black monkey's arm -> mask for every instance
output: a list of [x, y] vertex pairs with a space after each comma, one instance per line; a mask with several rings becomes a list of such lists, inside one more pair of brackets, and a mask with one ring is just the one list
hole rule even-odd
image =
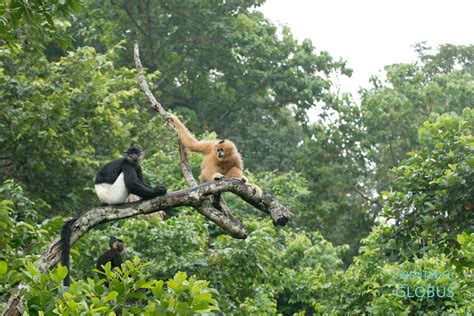
[[142, 181], [138, 177], [135, 167], [129, 163], [124, 163], [123, 169], [124, 177], [125, 184], [130, 193], [137, 195], [141, 197], [146, 200], [147, 199], [151, 199], [158, 196], [166, 194], [166, 188], [151, 188], [144, 185]]
[[159, 195], [163, 195], [166, 194], [167, 190], [168, 189], [164, 186], [157, 185], [157, 186], [153, 188], [153, 187], [147, 184], [144, 180], [144, 179], [141, 167], [139, 165], [136, 169], [137, 173], [137, 176], [140, 180], [143, 185], [151, 189], [154, 189], [158, 192], [160, 192]]
[[137, 176], [141, 183], [148, 188], [152, 189], [152, 187], [145, 182], [144, 179], [141, 167], [137, 167], [136, 170]]

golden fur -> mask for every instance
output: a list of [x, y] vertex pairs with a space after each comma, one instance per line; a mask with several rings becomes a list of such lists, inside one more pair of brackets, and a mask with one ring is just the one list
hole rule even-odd
[[247, 183], [248, 179], [243, 175], [243, 161], [234, 143], [228, 140], [208, 140], [198, 141], [194, 136], [175, 115], [169, 114], [166, 119], [172, 121], [181, 140], [185, 147], [194, 152], [199, 152], [205, 155], [201, 165], [200, 181], [204, 183], [225, 178], [237, 178], [253, 187], [255, 196], [256, 194], [259, 198], [262, 194], [262, 190], [257, 185]]

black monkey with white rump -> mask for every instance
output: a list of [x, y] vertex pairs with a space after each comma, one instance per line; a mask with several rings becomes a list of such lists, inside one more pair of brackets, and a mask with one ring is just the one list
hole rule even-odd
[[[145, 183], [140, 165], [143, 155], [143, 151], [138, 148], [132, 143], [129, 148], [124, 153], [124, 157], [111, 161], [100, 168], [95, 179], [95, 190], [98, 197], [104, 205], [120, 204], [141, 198], [145, 200], [152, 199], [158, 196], [166, 195], [167, 191], [166, 187], [162, 186], [152, 187]], [[70, 282], [70, 265], [69, 261], [70, 253], [70, 241], [73, 225], [76, 219], [71, 219], [65, 223], [62, 229], [60, 245], [61, 251], [61, 264], [68, 268], [68, 273], [63, 282], [65, 286], [69, 286]]]
[[126, 202], [130, 193], [145, 200], [151, 199], [160, 196], [165, 195], [167, 191], [166, 187], [162, 186], [158, 186], [154, 188], [145, 183], [140, 165], [143, 155], [143, 151], [138, 148], [132, 143], [129, 148], [124, 153], [124, 157], [112, 161], [101, 167], [98, 172], [95, 181], [95, 190], [98, 197], [101, 202], [106, 205], [119, 204]]

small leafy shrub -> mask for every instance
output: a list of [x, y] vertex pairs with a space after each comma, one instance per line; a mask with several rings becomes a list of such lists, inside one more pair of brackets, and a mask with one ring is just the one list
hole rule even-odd
[[[148, 273], [144, 272], [149, 263], [141, 263], [139, 258], [135, 257], [133, 261], [128, 260], [122, 265], [122, 269], [116, 268], [112, 271], [109, 262], [105, 267], [102, 278], [90, 278], [73, 283], [69, 288], [64, 288], [61, 284], [67, 273], [67, 268], [60, 266], [48, 273], [40, 275], [40, 271], [36, 270], [33, 263], [28, 263], [26, 270], [22, 272], [22, 278], [28, 285], [30, 289], [24, 290], [28, 314], [33, 315], [115, 315], [119, 313], [123, 315], [166, 315], [183, 315], [207, 313], [219, 310], [215, 298], [218, 294], [215, 289], [208, 287], [208, 281], [195, 280], [184, 272], [178, 272], [171, 280], [165, 281], [153, 279]], [[0, 264], [0, 273], [4, 272], [3, 264]]]

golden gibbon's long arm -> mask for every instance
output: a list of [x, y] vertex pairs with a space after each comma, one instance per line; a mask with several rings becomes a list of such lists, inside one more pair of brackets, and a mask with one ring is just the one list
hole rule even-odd
[[208, 154], [212, 151], [213, 147], [216, 142], [211, 140], [198, 141], [194, 136], [175, 115], [169, 114], [166, 119], [170, 119], [175, 127], [180, 139], [184, 145], [186, 147], [190, 150], [194, 152], [198, 152]]

